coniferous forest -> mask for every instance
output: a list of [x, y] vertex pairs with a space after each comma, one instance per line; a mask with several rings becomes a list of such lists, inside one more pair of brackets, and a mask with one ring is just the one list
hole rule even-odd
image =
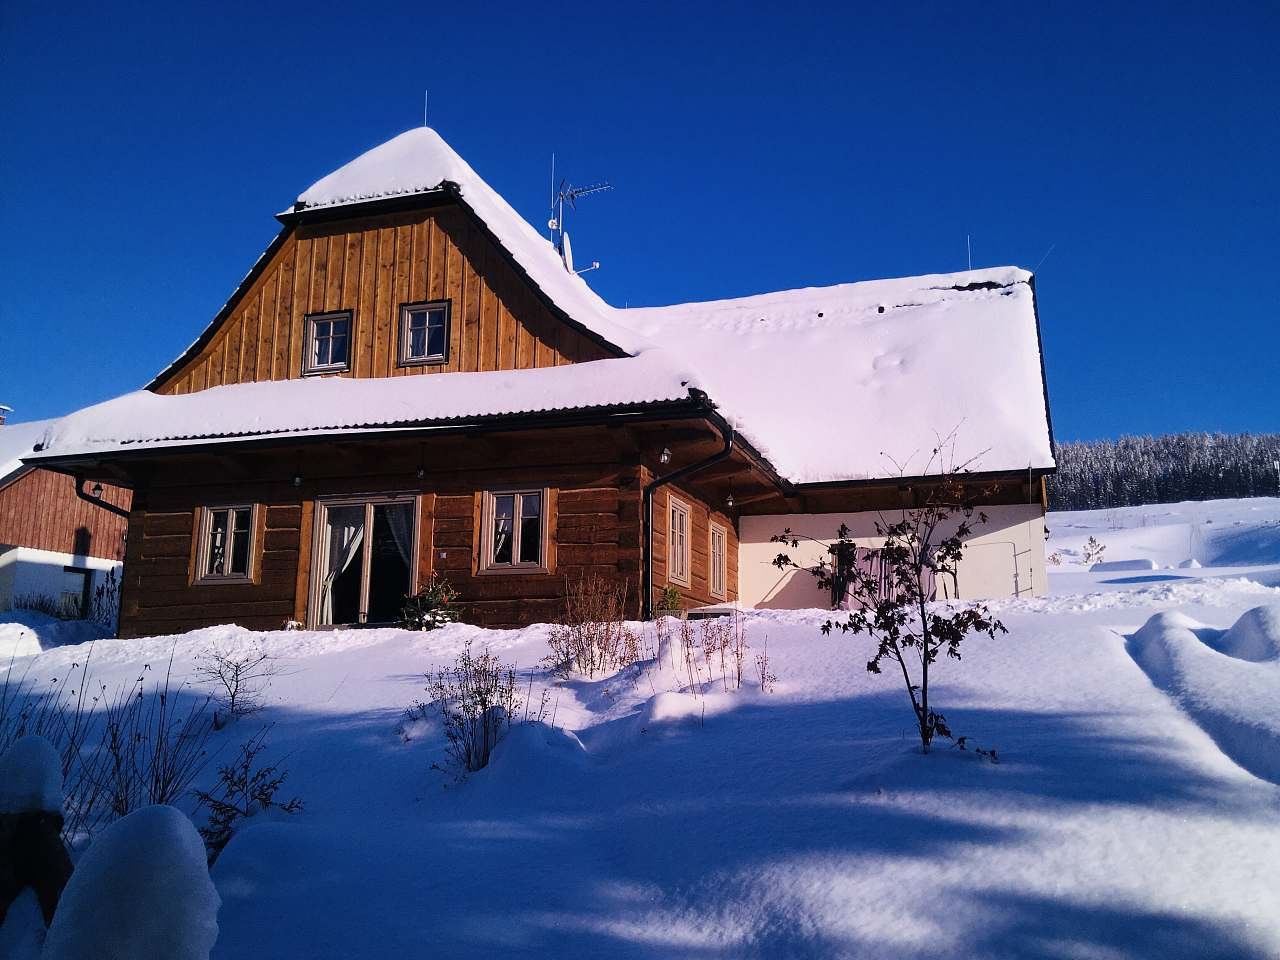
[[1179, 501], [1280, 495], [1280, 434], [1224, 434], [1186, 433], [1161, 436], [1126, 436], [1121, 439], [1054, 444], [1058, 471], [1047, 480], [1050, 510], [1092, 509]]

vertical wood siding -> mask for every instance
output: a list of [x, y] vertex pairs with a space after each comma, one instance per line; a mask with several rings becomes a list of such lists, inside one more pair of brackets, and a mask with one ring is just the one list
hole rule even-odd
[[[456, 206], [296, 229], [285, 241], [203, 349], [156, 387], [159, 393], [179, 394], [227, 384], [301, 377], [305, 315], [347, 309], [353, 312], [350, 377], [379, 377], [551, 366], [608, 357], [603, 347], [555, 317], [466, 212]], [[450, 350], [447, 364], [400, 367], [397, 363], [398, 308], [407, 301], [451, 300]]]
[[[65, 475], [37, 469], [27, 472], [0, 489], [0, 545], [23, 546], [50, 551], [118, 560], [124, 557], [125, 519], [76, 497], [73, 478]], [[112, 486], [104, 486], [103, 500], [126, 509], [130, 504], [130, 491]]]

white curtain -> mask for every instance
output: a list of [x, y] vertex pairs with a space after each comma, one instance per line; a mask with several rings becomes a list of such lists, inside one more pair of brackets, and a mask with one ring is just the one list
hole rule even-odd
[[363, 510], [348, 509], [340, 511], [347, 516], [334, 517], [338, 510], [328, 510], [329, 543], [328, 548], [328, 565], [321, 590], [320, 623], [333, 624], [333, 600], [332, 589], [337, 577], [349, 567], [359, 555], [364, 536]]
[[405, 563], [406, 568], [411, 570], [412, 509], [408, 504], [392, 504], [383, 508], [395, 544]]

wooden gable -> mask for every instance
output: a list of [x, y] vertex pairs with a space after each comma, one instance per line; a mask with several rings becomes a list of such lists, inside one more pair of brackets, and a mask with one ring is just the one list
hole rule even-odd
[[[556, 313], [469, 210], [456, 203], [374, 216], [315, 223], [300, 222], [287, 227], [213, 326], [189, 352], [149, 386], [161, 394], [182, 394], [226, 384], [302, 377], [304, 318], [309, 314], [350, 309], [353, 324], [350, 377], [379, 377], [546, 367], [621, 355], [609, 346]], [[447, 363], [401, 367], [396, 363], [400, 306], [408, 302], [451, 300], [450, 340]]]

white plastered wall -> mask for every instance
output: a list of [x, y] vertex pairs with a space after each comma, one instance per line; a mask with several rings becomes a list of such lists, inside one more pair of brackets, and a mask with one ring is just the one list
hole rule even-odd
[[69, 566], [93, 571], [91, 591], [98, 586], [106, 572], [121, 567], [120, 561], [74, 555], [25, 547], [0, 547], [0, 610], [9, 607], [15, 598], [35, 594], [46, 596], [57, 602], [66, 593], [79, 597], [84, 577], [79, 574], [66, 572], [64, 568]]
[[[745, 516], [740, 519], [739, 570], [739, 595], [742, 606], [791, 609], [830, 606], [830, 592], [818, 589], [815, 578], [803, 570], [779, 570], [772, 562], [780, 552], [787, 552], [799, 565], [809, 567], [825, 557], [842, 523], [849, 527], [851, 537], [859, 546], [876, 547], [883, 541], [875, 535], [876, 512]], [[984, 507], [989, 522], [978, 525], [968, 541], [956, 576], [961, 599], [984, 599], [1045, 593], [1047, 585], [1044, 555], [1044, 515], [1040, 503]], [[788, 528], [801, 540], [798, 548], [771, 542], [770, 538]], [[883, 516], [891, 523], [897, 515], [890, 511]]]

